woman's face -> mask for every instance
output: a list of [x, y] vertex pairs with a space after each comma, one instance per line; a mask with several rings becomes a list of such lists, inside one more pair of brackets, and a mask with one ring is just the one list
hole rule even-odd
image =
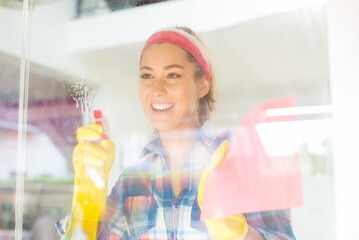
[[157, 43], [150, 46], [146, 49], [142, 56], [140, 72], [140, 82], [139, 93], [142, 106], [149, 120], [155, 129], [160, 132], [164, 132], [176, 130], [191, 129], [199, 126], [197, 112], [198, 99], [206, 95], [209, 89], [209, 82], [204, 76], [200, 79], [195, 79], [195, 73], [196, 67], [194, 63], [190, 62], [187, 58], [187, 52], [178, 46], [166, 43]]

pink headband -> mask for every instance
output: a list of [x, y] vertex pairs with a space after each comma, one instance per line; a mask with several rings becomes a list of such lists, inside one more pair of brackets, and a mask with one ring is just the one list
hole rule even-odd
[[188, 33], [180, 29], [166, 29], [157, 32], [150, 36], [146, 42], [142, 51], [141, 56], [141, 60], [143, 52], [152, 44], [157, 43], [163, 42], [161, 43], [168, 43], [176, 45], [182, 48], [191, 54], [196, 60], [207, 79], [210, 80], [211, 76], [211, 66], [209, 54], [202, 44], [194, 37]]

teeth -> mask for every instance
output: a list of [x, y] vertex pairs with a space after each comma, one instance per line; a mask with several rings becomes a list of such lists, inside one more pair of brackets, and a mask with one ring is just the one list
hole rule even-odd
[[156, 110], [165, 110], [170, 108], [174, 105], [172, 104], [152, 104], [153, 108]]

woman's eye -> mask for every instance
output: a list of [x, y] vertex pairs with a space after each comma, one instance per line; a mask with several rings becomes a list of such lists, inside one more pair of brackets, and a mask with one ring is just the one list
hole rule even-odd
[[172, 73], [168, 74], [168, 77], [171, 78], [179, 78], [182, 76], [180, 75], [175, 73]]
[[148, 74], [144, 73], [146, 74], [142, 74], [140, 77], [143, 79], [152, 79], [153, 78], [152, 75]]

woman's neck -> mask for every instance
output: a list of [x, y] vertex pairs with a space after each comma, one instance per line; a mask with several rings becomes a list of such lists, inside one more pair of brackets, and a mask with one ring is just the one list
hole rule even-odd
[[195, 127], [184, 130], [159, 133], [163, 147], [164, 147], [167, 153], [166, 162], [168, 169], [172, 172], [178, 172], [180, 171], [183, 160], [188, 153], [190, 149], [194, 139], [199, 127]]

